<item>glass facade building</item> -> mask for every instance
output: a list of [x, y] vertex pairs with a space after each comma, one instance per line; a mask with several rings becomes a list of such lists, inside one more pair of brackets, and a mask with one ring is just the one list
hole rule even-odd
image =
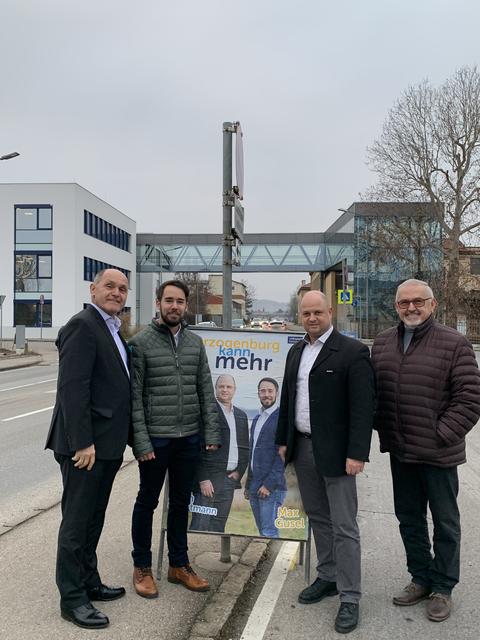
[[354, 245], [354, 299], [356, 303], [352, 311], [354, 322], [358, 335], [365, 338], [373, 338], [381, 331], [398, 323], [398, 318], [394, 305], [395, 295], [398, 285], [405, 280], [411, 278], [427, 281], [435, 292], [437, 297], [441, 296], [443, 272], [442, 236], [440, 223], [433, 217], [431, 205], [424, 203], [356, 203], [349, 209], [353, 209], [354, 233], [353, 239]]

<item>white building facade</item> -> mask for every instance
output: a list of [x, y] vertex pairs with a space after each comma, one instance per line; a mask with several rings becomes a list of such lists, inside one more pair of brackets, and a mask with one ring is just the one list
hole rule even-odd
[[5, 296], [2, 308], [2, 332], [4, 340], [13, 337], [16, 325], [26, 325], [26, 338], [56, 337], [58, 330], [72, 316], [90, 302], [89, 287], [97, 272], [103, 268], [114, 267], [123, 271], [129, 279], [129, 292], [126, 310], [130, 312], [132, 325], [136, 323], [136, 222], [76, 183], [18, 183], [14, 184], [0, 184], [0, 294]]

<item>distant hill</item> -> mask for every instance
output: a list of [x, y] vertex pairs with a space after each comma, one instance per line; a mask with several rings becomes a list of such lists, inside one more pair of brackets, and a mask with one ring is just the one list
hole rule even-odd
[[255, 312], [261, 312], [271, 314], [285, 314], [288, 308], [288, 304], [284, 302], [273, 301], [266, 299], [259, 299], [254, 301], [252, 315], [255, 315]]

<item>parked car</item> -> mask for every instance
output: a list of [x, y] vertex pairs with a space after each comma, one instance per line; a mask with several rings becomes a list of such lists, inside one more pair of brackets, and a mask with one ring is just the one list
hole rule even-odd
[[253, 318], [250, 324], [250, 328], [254, 329], [260, 329], [262, 325], [262, 320], [258, 318]]
[[199, 326], [216, 328], [217, 326], [217, 324], [213, 321], [204, 321], [200, 322], [193, 326]]
[[244, 322], [242, 319], [232, 319], [231, 325], [232, 327], [232, 329], [242, 329], [245, 327]]
[[271, 330], [270, 323], [269, 321], [265, 320], [264, 319], [261, 323], [261, 329], [264, 330]]

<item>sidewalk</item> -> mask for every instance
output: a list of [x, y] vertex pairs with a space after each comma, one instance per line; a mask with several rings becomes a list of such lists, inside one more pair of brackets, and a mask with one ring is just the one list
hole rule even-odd
[[5, 355], [1, 354], [0, 357], [0, 371], [4, 371], [26, 367], [36, 365], [41, 363], [43, 359], [41, 355]]
[[[360, 606], [360, 623], [357, 629], [348, 636], [355, 640], [398, 640], [408, 638], [427, 640], [472, 640], [478, 638], [480, 618], [478, 603], [480, 591], [480, 546], [479, 541], [480, 519], [480, 423], [467, 437], [467, 464], [459, 466], [460, 486], [459, 502], [462, 520], [462, 555], [460, 584], [453, 591], [453, 609], [451, 617], [443, 623], [431, 623], [425, 615], [425, 601], [413, 607], [396, 607], [391, 603], [392, 595], [400, 591], [411, 580], [405, 565], [405, 556], [394, 513], [388, 455], [378, 453], [378, 438], [374, 435], [371, 459], [364, 474], [359, 477], [359, 520], [361, 531], [362, 555], [363, 596]], [[298, 593], [306, 586], [303, 567], [296, 566], [288, 575], [267, 627], [263, 640], [338, 640], [341, 636], [334, 631], [333, 625], [339, 604], [338, 597], [330, 597], [311, 605], [302, 605], [297, 602]], [[311, 582], [316, 578], [316, 556], [312, 547]]]
[[[26, 367], [44, 363], [52, 363], [58, 361], [58, 352], [54, 342], [45, 340], [46, 341], [31, 341], [29, 345], [30, 352], [21, 355], [17, 355], [12, 351], [5, 353], [0, 349], [0, 371], [4, 371]], [[4, 340], [2, 345], [6, 348], [13, 349], [13, 344]]]
[[[3, 579], [0, 585], [0, 638], [11, 640], [29, 638], [36, 640], [74, 639], [83, 637], [122, 640], [149, 638], [183, 640], [188, 638], [206, 640], [217, 635], [229, 615], [265, 551], [268, 542], [235, 537], [231, 538], [232, 564], [220, 563], [220, 535], [189, 535], [189, 556], [196, 569], [211, 582], [211, 590], [206, 593], [192, 593], [181, 586], [168, 583], [166, 577], [168, 562], [165, 549], [159, 599], [147, 600], [136, 595], [132, 585], [132, 575], [130, 527], [132, 509], [138, 488], [138, 471], [131, 450], [127, 447], [124, 464], [115, 481], [98, 552], [101, 575], [106, 584], [126, 586], [127, 595], [118, 601], [96, 604], [110, 619], [110, 627], [96, 632], [81, 629], [61, 619], [59, 612], [59, 597], [55, 582], [56, 542], [60, 517], [61, 475], [38, 488], [39, 492], [29, 501], [14, 504], [7, 520], [0, 529], [0, 559]], [[0, 371], [38, 364], [58, 362], [58, 353], [54, 345], [47, 345], [40, 355], [0, 357]], [[154, 545], [154, 571], [156, 567], [161, 510], [159, 505], [155, 518]]]
[[[80, 638], [96, 638], [121, 640], [162, 639], [181, 640], [189, 638], [192, 627], [207, 603], [214, 601], [210, 611], [218, 610], [218, 616], [208, 625], [203, 621], [196, 627], [195, 636], [200, 631], [206, 640], [209, 630], [218, 631], [224, 611], [228, 614], [253, 571], [265, 548], [265, 542], [250, 542], [244, 538], [232, 538], [232, 554], [243, 557], [237, 565], [226, 565], [219, 562], [220, 536], [189, 535], [189, 552], [192, 563], [211, 582], [211, 591], [206, 593], [192, 593], [181, 586], [168, 583], [166, 579], [168, 560], [164, 558], [162, 578], [159, 583], [160, 597], [154, 600], [143, 599], [135, 594], [132, 584], [130, 525], [131, 513], [138, 486], [138, 473], [136, 463], [131, 463], [124, 466], [117, 476], [107, 512], [107, 517], [98, 552], [100, 573], [105, 584], [126, 586], [127, 595], [118, 601], [97, 604], [98, 608], [110, 617], [110, 625], [107, 629], [96, 631], [83, 630], [61, 619], [59, 612], [59, 598], [55, 583], [56, 540], [60, 518], [60, 507], [57, 505], [0, 536], [0, 561], [3, 579], [0, 584], [0, 637], [10, 640], [60, 640]], [[159, 541], [160, 506], [156, 517], [155, 546]], [[223, 590], [217, 591], [226, 577]], [[157, 554], [154, 546], [154, 567]]]

